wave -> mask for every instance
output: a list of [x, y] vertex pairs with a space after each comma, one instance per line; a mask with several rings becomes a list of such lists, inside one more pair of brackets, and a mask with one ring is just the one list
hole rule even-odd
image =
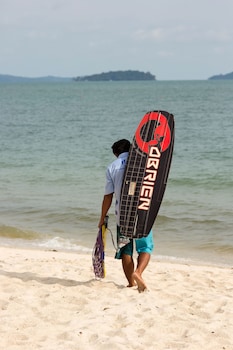
[[218, 242], [209, 242], [202, 244], [199, 245], [198, 248], [200, 251], [209, 252], [213, 252], [217, 255], [222, 255], [226, 260], [228, 257], [232, 259], [233, 253], [233, 243], [229, 242], [227, 245], [227, 243], [223, 243], [216, 241]]
[[92, 249], [86, 247], [75, 243], [73, 240], [65, 239], [58, 236], [45, 240], [44, 241], [37, 244], [38, 247], [56, 250], [57, 249], [64, 250], [79, 251], [88, 253], [92, 251]]
[[174, 224], [179, 222], [190, 223], [194, 225], [202, 224], [203, 225], [222, 225], [225, 221], [225, 219], [208, 218], [202, 217], [197, 217], [196, 215], [192, 215], [188, 212], [186, 213], [182, 213], [178, 214], [174, 217], [162, 215], [158, 215], [158, 217], [156, 220], [159, 224], [174, 223]]
[[233, 184], [233, 178], [222, 175], [218, 175], [216, 174], [212, 176], [206, 176], [208, 175], [202, 176], [200, 173], [200, 175], [193, 178], [191, 177], [187, 177], [173, 178], [169, 179], [169, 186], [187, 187], [191, 188], [202, 187], [206, 190], [207, 189], [217, 190], [218, 189], [225, 189], [232, 188]]
[[19, 239], [30, 240], [34, 240], [42, 238], [42, 236], [40, 233], [33, 231], [29, 230], [25, 230], [18, 228], [10, 226], [1, 225], [0, 228], [0, 237], [12, 239]]

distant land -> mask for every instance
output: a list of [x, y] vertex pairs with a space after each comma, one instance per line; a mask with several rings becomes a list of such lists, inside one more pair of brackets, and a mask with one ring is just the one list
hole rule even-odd
[[0, 83], [2, 82], [6, 83], [27, 82], [70, 82], [74, 79], [72, 78], [66, 78], [50, 76], [42, 77], [38, 77], [32, 78], [24, 77], [9, 75], [4, 75], [0, 74]]
[[134, 70], [129, 70], [125, 71], [113, 71], [97, 74], [86, 76], [73, 78], [76, 82], [83, 81], [141, 81], [156, 80], [155, 76], [148, 72], [146, 73]]
[[[29, 77], [17, 76], [6, 74], [0, 74], [0, 83], [14, 83], [19, 82], [23, 83], [30, 82], [69, 82], [76, 81], [74, 82], [95, 81], [155, 81], [157, 77], [149, 72], [143, 72], [135, 70], [127, 70], [125, 71], [115, 71], [103, 72], [103, 73], [84, 76], [74, 77], [63, 77], [53, 76], [33, 77]], [[233, 72], [230, 73], [215, 75], [208, 78], [208, 80], [228, 80], [233, 79]]]
[[233, 72], [229, 73], [228, 73], [224, 75], [223, 74], [217, 75], [215, 75], [209, 78], [209, 80], [228, 80], [233, 79]]
[[0, 74], [0, 83], [11, 83], [42, 82], [69, 82], [73, 81], [77, 82], [90, 81], [141, 81], [156, 80], [155, 76], [148, 72], [146, 73], [134, 70], [129, 70], [125, 71], [112, 71], [105, 73], [95, 74], [86, 76], [74, 77], [58, 77], [54, 76], [34, 77], [26, 77], [10, 75], [6, 75]]

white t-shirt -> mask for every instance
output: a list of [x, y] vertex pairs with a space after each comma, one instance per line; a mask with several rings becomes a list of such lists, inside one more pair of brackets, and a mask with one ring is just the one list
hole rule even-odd
[[119, 225], [119, 208], [121, 192], [122, 183], [126, 164], [128, 156], [128, 152], [124, 152], [119, 155], [117, 159], [108, 166], [106, 173], [105, 195], [113, 193], [115, 193], [115, 200], [116, 198], [115, 206], [115, 210], [117, 225]]

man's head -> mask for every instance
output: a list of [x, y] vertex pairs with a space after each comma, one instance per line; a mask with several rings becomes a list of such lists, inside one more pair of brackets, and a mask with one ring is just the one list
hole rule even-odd
[[130, 148], [130, 142], [126, 139], [122, 139], [120, 140], [115, 142], [112, 146], [112, 150], [115, 156], [116, 154], [117, 158], [121, 153], [128, 152]]

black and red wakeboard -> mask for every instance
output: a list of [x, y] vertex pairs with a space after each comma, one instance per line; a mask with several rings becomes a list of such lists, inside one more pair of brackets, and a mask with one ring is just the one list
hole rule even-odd
[[134, 136], [129, 154], [122, 186], [120, 206], [120, 227], [121, 235], [131, 238], [140, 238], [148, 235], [153, 225], [158, 213], [162, 201], [166, 186], [172, 158], [174, 143], [174, 119], [173, 115], [165, 111], [152, 111], [145, 114], [137, 128]]

